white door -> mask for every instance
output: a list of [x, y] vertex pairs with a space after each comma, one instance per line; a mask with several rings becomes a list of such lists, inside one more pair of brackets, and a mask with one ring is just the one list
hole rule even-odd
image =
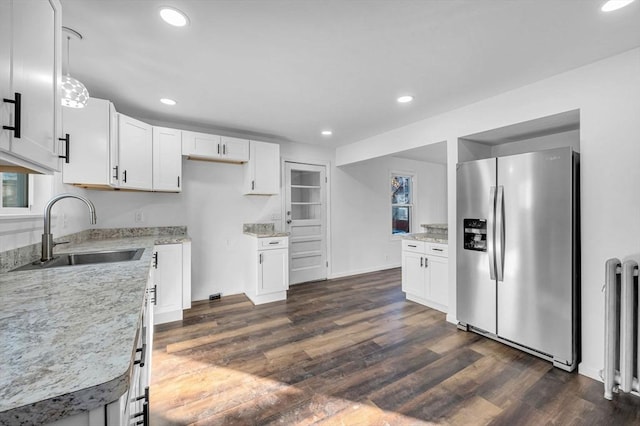
[[177, 192], [181, 191], [181, 175], [182, 167], [181, 144], [181, 130], [161, 127], [153, 127], [153, 189], [156, 191], [168, 191]]
[[119, 114], [119, 151], [121, 174], [121, 179], [120, 183], [122, 188], [127, 188], [147, 190], [152, 189], [152, 126], [122, 114]]
[[294, 284], [312, 281], [327, 279], [326, 229], [326, 173], [325, 166], [285, 162], [285, 213], [286, 231], [290, 232], [289, 246], [290, 262], [290, 284]]
[[259, 252], [259, 270], [258, 275], [259, 279], [257, 295], [283, 291], [287, 289], [288, 262], [286, 249], [277, 249], [273, 250], [265, 250]]
[[424, 298], [426, 297], [426, 285], [425, 281], [424, 254], [405, 251], [402, 254], [402, 289], [405, 293]]
[[[56, 14], [59, 14], [59, 3], [46, 1], [13, 1], [12, 6], [13, 17], [12, 76], [12, 92], [21, 93], [21, 134], [20, 138], [13, 137], [11, 151], [15, 154], [51, 169], [59, 169], [59, 163], [55, 148], [58, 142], [56, 124], [61, 107], [56, 93], [59, 53], [57, 21]], [[9, 98], [14, 99], [15, 93], [9, 93]], [[12, 111], [16, 106], [12, 105]]]
[[156, 324], [181, 319], [182, 305], [182, 244], [156, 245], [155, 250], [157, 254], [157, 269], [154, 273], [156, 305], [154, 309], [154, 321]]
[[245, 162], [249, 160], [249, 141], [245, 139], [234, 138], [232, 137], [222, 136], [220, 144], [221, 144], [221, 153], [222, 157], [230, 161]]

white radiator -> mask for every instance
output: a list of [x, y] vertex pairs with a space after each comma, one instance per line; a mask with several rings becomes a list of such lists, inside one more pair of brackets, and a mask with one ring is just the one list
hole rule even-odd
[[639, 379], [640, 365], [640, 351], [638, 347], [640, 340], [640, 317], [638, 313], [638, 299], [639, 295], [638, 278], [638, 263], [631, 260], [622, 263], [617, 258], [607, 260], [605, 267], [605, 351], [604, 369], [600, 372], [604, 382], [604, 397], [610, 401], [613, 396], [613, 392], [622, 391], [640, 396], [640, 383]]

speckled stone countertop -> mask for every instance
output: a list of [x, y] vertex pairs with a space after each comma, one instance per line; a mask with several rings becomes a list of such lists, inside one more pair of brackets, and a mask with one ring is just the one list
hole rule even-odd
[[281, 232], [275, 231], [275, 227], [273, 223], [252, 223], [250, 224], [243, 224], [243, 233], [247, 235], [252, 236], [259, 238], [278, 237], [283, 237], [291, 235], [287, 232]]
[[135, 261], [52, 268], [45, 270], [0, 273], [0, 359], [2, 364], [0, 378], [0, 424], [40, 424], [50, 422], [115, 401], [126, 391], [135, 350], [137, 329], [141, 316], [149, 270], [155, 244], [181, 243], [190, 239], [187, 235], [170, 235], [90, 240], [57, 247], [55, 253], [80, 252], [133, 248], [145, 248], [142, 258]]
[[403, 236], [403, 239], [423, 241], [428, 242], [435, 243], [448, 244], [448, 236], [440, 234], [420, 233], [415, 233], [413, 234], [407, 234]]

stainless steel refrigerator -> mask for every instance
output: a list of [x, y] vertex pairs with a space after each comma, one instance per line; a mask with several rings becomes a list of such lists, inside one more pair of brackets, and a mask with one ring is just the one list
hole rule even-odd
[[558, 367], [572, 372], [577, 364], [579, 287], [578, 276], [579, 253], [578, 192], [578, 155], [569, 147], [459, 163], [457, 167], [457, 314], [460, 328], [476, 332], [549, 360]]

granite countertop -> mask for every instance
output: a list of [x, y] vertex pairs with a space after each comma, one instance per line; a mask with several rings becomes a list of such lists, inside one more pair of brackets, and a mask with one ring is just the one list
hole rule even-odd
[[258, 238], [279, 237], [283, 237], [291, 235], [289, 232], [280, 232], [275, 230], [275, 225], [272, 223], [247, 223], [243, 225], [243, 233], [246, 235], [253, 236]]
[[423, 241], [427, 242], [444, 244], [448, 244], [448, 239], [447, 235], [440, 234], [420, 233], [416, 233], [410, 234], [403, 235], [403, 239]]
[[128, 388], [129, 373], [135, 351], [137, 330], [141, 317], [148, 275], [155, 244], [169, 244], [189, 241], [189, 236], [181, 235], [131, 237], [88, 240], [57, 247], [55, 253], [94, 251], [133, 248], [145, 248], [142, 258], [135, 261], [53, 268], [45, 270], [0, 273], [0, 356], [3, 371], [0, 375], [0, 424], [43, 424], [116, 401]]

